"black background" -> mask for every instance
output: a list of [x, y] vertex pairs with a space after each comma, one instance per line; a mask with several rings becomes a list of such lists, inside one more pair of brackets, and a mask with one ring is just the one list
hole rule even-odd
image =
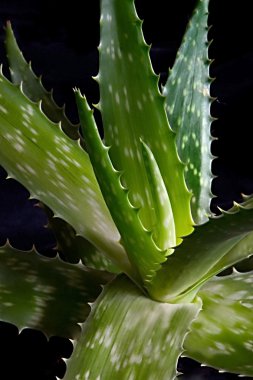
[[[233, 200], [240, 201], [242, 192], [248, 194], [253, 192], [252, 127], [253, 54], [251, 1], [232, 2], [228, 0], [210, 0], [210, 13], [209, 22], [212, 27], [209, 33], [209, 38], [214, 40], [210, 49], [210, 58], [215, 59], [211, 67], [211, 76], [217, 78], [212, 86], [212, 96], [217, 97], [212, 106], [212, 115], [219, 119], [212, 124], [212, 134], [219, 139], [212, 144], [213, 154], [220, 157], [213, 162], [213, 173], [219, 177], [213, 181], [213, 191], [216, 197], [212, 205], [214, 211], [217, 205], [228, 209]], [[4, 50], [4, 25], [7, 20], [11, 20], [18, 42], [26, 58], [32, 61], [34, 70], [38, 74], [42, 74], [44, 84], [49, 89], [54, 87], [55, 98], [59, 104], [67, 103], [67, 113], [74, 122], [77, 118], [72, 88], [77, 86], [85, 93], [91, 103], [96, 103], [99, 98], [97, 85], [90, 77], [98, 73], [98, 57], [97, 48], [99, 41], [99, 0], [62, 2], [54, 1], [0, 0], [0, 61], [4, 63], [4, 71], [7, 75], [7, 69]], [[71, 354], [71, 346], [54, 337], [48, 343], [43, 335], [25, 330], [18, 336], [18, 332], [13, 326], [1, 325], [0, 343], [2, 354], [0, 358], [0, 371], [7, 368], [9, 372], [3, 379], [15, 379], [16, 373], [30, 379], [53, 379], [57, 371], [59, 376], [64, 372], [64, 366], [58, 357]], [[152, 43], [151, 56], [155, 71], [161, 74], [161, 81], [166, 80], [167, 70], [172, 64], [186, 26], [195, 4], [194, 0], [154, 1], [136, 0], [136, 6], [140, 17], [144, 19], [144, 34], [147, 42]], [[34, 207], [34, 201], [27, 201], [28, 193], [13, 180], [5, 180], [5, 171], [0, 171], [0, 243], [4, 244], [7, 237], [18, 248], [29, 249], [34, 242], [41, 252], [48, 252], [53, 243], [52, 235], [42, 227], [46, 221], [39, 209]], [[200, 371], [198, 367], [185, 360], [184, 370], [189, 373], [183, 379], [233, 379], [233, 375], [221, 375], [207, 369]]]

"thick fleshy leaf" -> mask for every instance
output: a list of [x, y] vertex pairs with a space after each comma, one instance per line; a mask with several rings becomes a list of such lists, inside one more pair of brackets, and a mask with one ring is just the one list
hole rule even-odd
[[78, 129], [78, 125], [73, 125], [66, 116], [63, 108], [58, 107], [54, 101], [51, 92], [47, 91], [42, 84], [41, 78], [36, 77], [31, 67], [24, 58], [22, 53], [19, 48], [12, 30], [10, 22], [8, 22], [6, 26], [6, 44], [7, 56], [9, 63], [11, 76], [13, 84], [20, 85], [22, 82], [22, 87], [25, 94], [29, 99], [35, 102], [41, 101], [41, 106], [44, 113], [54, 122], [61, 122], [62, 129], [71, 138], [76, 140], [80, 137]]
[[82, 335], [75, 346], [74, 352], [67, 364], [68, 368], [64, 380], [81, 379], [102, 379], [106, 380], [117, 379], [127, 380], [142, 379], [149, 380], [153, 379], [170, 380], [175, 379], [177, 361], [182, 349], [183, 342], [192, 322], [196, 317], [201, 307], [201, 303], [199, 299], [193, 303], [185, 304], [171, 304], [159, 303], [145, 297], [138, 288], [125, 277], [121, 276], [107, 286], [92, 307], [92, 311], [83, 327]]
[[141, 22], [136, 13], [134, 6], [134, 0], [101, 0], [101, 42], [99, 47], [100, 57], [100, 70], [97, 79], [100, 86], [100, 100], [99, 107], [101, 111], [105, 133], [105, 142], [107, 146], [111, 146], [110, 154], [114, 168], [123, 172], [122, 177], [123, 185], [129, 189], [129, 198], [134, 207], [141, 207], [140, 217], [146, 229], [153, 229], [157, 222], [155, 208], [143, 158], [141, 139], [151, 150], [157, 163], [167, 190], [174, 216], [177, 237], [185, 236], [192, 231], [192, 221], [190, 211], [190, 195], [185, 186], [183, 171], [184, 167], [178, 158], [175, 141], [175, 136], [169, 126], [165, 110], [165, 99], [161, 95], [158, 88], [158, 79], [151, 66], [149, 55], [149, 48], [142, 37]]
[[[55, 103], [51, 92], [48, 92], [43, 86], [40, 78], [36, 77], [31, 67], [31, 64], [28, 64], [19, 48], [14, 35], [10, 22], [7, 22], [6, 29], [6, 44], [7, 56], [9, 63], [12, 82], [17, 85], [22, 84], [22, 88], [27, 97], [31, 100], [35, 102], [41, 101], [41, 106], [43, 111], [49, 119], [55, 122], [61, 122], [61, 126], [64, 132], [71, 138], [75, 140], [81, 137], [79, 133], [78, 125], [74, 125], [69, 121], [64, 112], [64, 108], [58, 107]], [[89, 241], [80, 236], [77, 237], [72, 227], [61, 219], [55, 218], [46, 206], [43, 207], [50, 219], [50, 227], [53, 231], [56, 237], [59, 248], [64, 259], [70, 262], [77, 262], [85, 257], [85, 264], [89, 261], [92, 266], [97, 265], [101, 269], [112, 269], [116, 270], [115, 266], [107, 260], [104, 254], [100, 253]]]
[[103, 252], [125, 272], [131, 274], [130, 264], [124, 251], [119, 242], [119, 234], [106, 206], [99, 188], [87, 153], [79, 146], [78, 142], [72, 140], [51, 122], [45, 116], [38, 105], [27, 99], [17, 87], [12, 84], [1, 75], [0, 80], [0, 162], [10, 175], [22, 183], [30, 192], [32, 196], [40, 200], [51, 208], [55, 214], [70, 223], [77, 233], [84, 237]]
[[7, 244], [0, 248], [0, 319], [14, 324], [20, 328], [28, 327], [42, 330], [47, 335], [58, 335], [73, 338], [81, 331], [77, 324], [85, 320], [91, 309], [87, 303], [94, 301], [101, 291], [101, 285], [110, 280], [111, 276], [105, 273], [93, 270], [89, 270], [81, 265], [73, 265], [65, 263], [58, 258], [50, 259], [44, 257], [40, 255], [35, 251], [24, 252], [17, 250]]
[[192, 213], [195, 223], [199, 224], [207, 220], [210, 213], [211, 187], [212, 174], [211, 171], [211, 164], [212, 158], [210, 150], [211, 143], [210, 128], [211, 121], [210, 112], [210, 106], [211, 102], [210, 93], [210, 87], [211, 81], [209, 75], [209, 65], [211, 61], [208, 58], [207, 21], [209, 0], [199, 0], [198, 5], [192, 18], [189, 24], [181, 46], [177, 53], [177, 57], [166, 84], [163, 90], [163, 94], [166, 95], [166, 109], [171, 127], [176, 133], [176, 142], [179, 155], [183, 162], [187, 165], [185, 171], [185, 177], [188, 188], [192, 191], [193, 195], [191, 202]]
[[148, 282], [155, 275], [155, 271], [160, 268], [160, 263], [164, 261], [166, 256], [166, 252], [159, 249], [153, 241], [152, 234], [143, 227], [139, 217], [139, 211], [130, 204], [128, 191], [122, 185], [120, 172], [116, 171], [111, 162], [109, 154], [109, 148], [105, 146], [101, 140], [93, 115], [93, 111], [90, 108], [85, 98], [81, 95], [80, 91], [76, 91], [76, 96], [80, 119], [84, 137], [88, 152], [97, 178], [103, 195], [110, 211], [113, 219], [120, 233], [122, 243], [125, 247], [130, 260], [140, 275], [139, 285]]
[[158, 272], [150, 286], [149, 291], [156, 299], [167, 301], [174, 298], [185, 298], [193, 296], [200, 286], [211, 277], [220, 272], [227, 267], [249, 256], [253, 248], [252, 234], [253, 228], [253, 197], [241, 205], [236, 205], [229, 211], [218, 217], [213, 217], [206, 223], [196, 228], [192, 235], [185, 238], [180, 246], [176, 248], [174, 253], [168, 257], [167, 261], [162, 265], [162, 269]]
[[192, 326], [192, 330], [187, 337], [184, 345], [186, 349], [186, 355], [191, 357], [207, 365], [230, 372], [240, 373], [241, 375], [253, 376], [253, 272], [249, 273], [235, 273], [229, 276], [221, 277], [216, 277], [209, 282], [200, 290], [199, 295], [203, 301], [203, 309]]

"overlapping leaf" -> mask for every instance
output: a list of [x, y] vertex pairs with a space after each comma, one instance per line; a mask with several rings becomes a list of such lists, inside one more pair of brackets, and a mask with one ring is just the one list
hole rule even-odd
[[[20, 85], [22, 82], [22, 88], [27, 97], [31, 100], [35, 102], [41, 101], [41, 106], [44, 112], [49, 119], [56, 122], [60, 122], [61, 127], [66, 134], [71, 138], [75, 140], [79, 138], [82, 140], [78, 129], [78, 125], [74, 125], [69, 121], [64, 112], [64, 108], [58, 107], [54, 101], [52, 94], [46, 90], [42, 84], [41, 79], [36, 77], [31, 67], [31, 64], [28, 64], [18, 46], [10, 24], [8, 21], [6, 28], [6, 44], [7, 56], [9, 63], [12, 81], [15, 84]], [[43, 206], [50, 220], [49, 224], [57, 240], [58, 245], [65, 260], [72, 262], [77, 262], [85, 257], [85, 262], [100, 269], [111, 269], [115, 271], [116, 267], [94, 246], [87, 240], [80, 236], [78, 238], [72, 227], [60, 218], [54, 218], [48, 207]]]
[[99, 48], [100, 56], [100, 69], [97, 79], [100, 86], [100, 100], [99, 107], [101, 111], [105, 133], [105, 144], [111, 147], [110, 154], [113, 165], [117, 170], [123, 171], [122, 178], [123, 183], [129, 190], [129, 200], [136, 207], [141, 207], [140, 218], [147, 229], [152, 229], [161, 221], [157, 220], [158, 214], [154, 212], [155, 205], [152, 199], [151, 185], [148, 180], [142, 154], [142, 147], [140, 139], [151, 149], [160, 171], [171, 203], [174, 216], [177, 238], [188, 234], [192, 231], [192, 222], [190, 212], [190, 196], [184, 183], [183, 166], [179, 160], [176, 150], [175, 137], [169, 126], [165, 111], [164, 100], [158, 89], [158, 79], [154, 73], [150, 63], [149, 54], [149, 48], [143, 38], [140, 21], [136, 14], [133, 0], [112, 1], [102, 0], [101, 5], [101, 40]]
[[185, 297], [194, 295], [194, 290], [197, 291], [198, 287], [214, 275], [218, 273], [227, 267], [249, 256], [253, 249], [253, 241], [252, 237], [253, 225], [253, 209], [252, 198], [240, 206], [236, 205], [229, 211], [220, 216], [211, 218], [207, 223], [196, 228], [193, 234], [184, 239], [181, 245], [176, 248], [174, 253], [169, 257], [155, 277], [153, 282], [150, 287], [149, 291], [156, 299], [167, 300], [179, 297]]
[[217, 277], [208, 282], [199, 293], [199, 295], [203, 301], [203, 310], [199, 313], [198, 318], [194, 322], [190, 333], [187, 337], [184, 346], [186, 350], [185, 354], [207, 365], [212, 366], [230, 372], [240, 373], [241, 375], [253, 376], [253, 276], [253, 272], [249, 273], [235, 273], [230, 276], [221, 277]]
[[57, 245], [57, 250], [63, 260], [72, 263], [77, 263], [81, 260], [86, 266], [92, 268], [106, 271], [114, 273], [119, 273], [119, 269], [101, 252], [93, 245], [89, 241], [85, 239], [81, 236], [76, 234], [74, 229], [66, 222], [62, 219], [54, 217], [53, 213], [49, 208], [45, 206], [41, 206], [46, 212], [49, 221], [48, 226], [53, 232], [55, 236]]
[[11, 176], [18, 180], [30, 191], [32, 196], [40, 200], [51, 208], [55, 214], [65, 220], [74, 227], [75, 231], [96, 246], [100, 251], [104, 252], [124, 271], [131, 274], [131, 269], [127, 258], [119, 242], [119, 234], [113, 222], [103, 199], [92, 169], [87, 153], [81, 149], [78, 143], [72, 140], [51, 122], [45, 116], [41, 111], [39, 105], [35, 104], [26, 98], [19, 89], [13, 85], [1, 75], [0, 80], [0, 98], [1, 102], [0, 109], [0, 159], [2, 164]]
[[212, 158], [210, 150], [211, 141], [210, 130], [211, 119], [210, 114], [210, 106], [211, 102], [210, 93], [210, 86], [211, 80], [209, 76], [208, 42], [207, 35], [208, 0], [199, 0], [198, 5], [190, 22], [182, 44], [178, 51], [176, 60], [163, 91], [166, 96], [166, 109], [171, 126], [176, 133], [176, 140], [178, 152], [181, 159], [186, 163], [185, 176], [187, 185], [193, 194], [191, 206], [194, 221], [198, 224], [207, 220], [207, 217], [210, 213], [211, 187], [212, 174], [211, 171], [211, 162]]
[[83, 132], [89, 155], [102, 192], [112, 216], [121, 236], [122, 243], [125, 247], [129, 258], [136, 270], [140, 275], [139, 284], [142, 285], [153, 277], [156, 270], [160, 269], [160, 263], [165, 260], [166, 253], [157, 247], [152, 238], [151, 233], [144, 229], [139, 218], [138, 209], [134, 208], [131, 204], [128, 197], [128, 191], [121, 185], [120, 173], [115, 170], [111, 162], [108, 152], [109, 149], [104, 145], [100, 138], [93, 115], [92, 111], [89, 107], [86, 100], [79, 91], [76, 91], [76, 96], [81, 124], [83, 128]]
[[92, 307], [92, 311], [83, 327], [82, 335], [75, 346], [73, 354], [67, 364], [68, 368], [64, 380], [83, 379], [101, 379], [105, 380], [118, 379], [130, 380], [139, 379], [151, 380], [155, 379], [166, 380], [171, 380], [175, 379], [177, 361], [182, 349], [182, 345], [186, 334], [192, 321], [197, 315], [201, 307], [200, 299], [191, 304], [177, 305], [158, 303], [144, 296], [138, 288], [124, 276], [120, 276], [104, 288], [103, 292]]
[[108, 274], [101, 272], [86, 269], [82, 266], [69, 264], [62, 262], [59, 258], [49, 259], [39, 255], [35, 250], [25, 252], [17, 250], [7, 244], [0, 248], [0, 319], [14, 324], [20, 328], [28, 327], [42, 330], [47, 336], [54, 335], [73, 338], [81, 331], [77, 323], [85, 320], [90, 310], [87, 302], [93, 302], [97, 297], [101, 290], [101, 285], [107, 282], [111, 278]]

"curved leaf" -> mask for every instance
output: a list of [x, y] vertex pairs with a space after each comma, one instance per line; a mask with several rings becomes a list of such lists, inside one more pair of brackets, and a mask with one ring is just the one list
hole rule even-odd
[[192, 325], [190, 334], [186, 338], [184, 345], [186, 351], [186, 355], [207, 365], [212, 366], [230, 372], [240, 373], [241, 375], [253, 376], [253, 272], [249, 273], [235, 273], [230, 276], [220, 277], [216, 277], [209, 282], [200, 290], [199, 295], [203, 301], [203, 309], [199, 314], [196, 320]]
[[40, 200], [52, 209], [55, 214], [68, 222], [75, 230], [79, 234], [84, 237], [103, 252], [125, 272], [133, 275], [128, 259], [119, 241], [120, 236], [106, 206], [99, 188], [87, 153], [79, 146], [78, 142], [72, 140], [51, 122], [41, 111], [39, 105], [35, 104], [25, 97], [20, 90], [1, 75], [0, 80], [0, 159], [1, 163], [10, 175], [19, 181], [30, 191], [32, 196]]
[[120, 276], [105, 287], [102, 293], [92, 306], [92, 310], [87, 321], [83, 326], [83, 330], [80, 338], [76, 343], [72, 357], [67, 361], [67, 371], [64, 380], [83, 379], [93, 380], [98, 379], [108, 380], [115, 379], [129, 380], [140, 379], [151, 380], [155, 379], [166, 380], [171, 380], [175, 378], [177, 361], [182, 349], [182, 344], [192, 322], [197, 315], [201, 307], [201, 303], [199, 299], [194, 303], [178, 305], [159, 303], [145, 297], [137, 287], [124, 276]]
[[171, 126], [176, 133], [176, 142], [179, 155], [183, 162], [187, 165], [185, 171], [185, 177], [188, 188], [192, 191], [193, 195], [191, 202], [191, 207], [195, 223], [199, 224], [207, 220], [210, 214], [211, 186], [212, 175], [211, 170], [211, 163], [212, 159], [210, 147], [211, 145], [210, 126], [211, 122], [210, 111], [211, 100], [210, 93], [210, 88], [211, 80], [209, 76], [209, 65], [211, 61], [208, 58], [207, 20], [208, 16], [208, 6], [209, 0], [199, 0], [193, 16], [189, 24], [175, 62], [163, 91], [166, 96], [166, 109]]
[[65, 337], [74, 338], [80, 331], [78, 323], [85, 320], [90, 310], [88, 303], [94, 301], [102, 289], [100, 285], [107, 282], [111, 277], [107, 274], [99, 271], [91, 270], [79, 265], [73, 265], [62, 262], [59, 258], [49, 259], [40, 255], [34, 250], [27, 252], [17, 250], [7, 244], [0, 248], [0, 319], [14, 324], [20, 328], [28, 327], [42, 330], [47, 335], [57, 335]]
[[162, 265], [162, 269], [156, 275], [153, 281], [150, 285], [149, 291], [157, 299], [161, 299], [165, 301], [172, 299], [192, 297], [201, 285], [214, 275], [220, 272], [229, 266], [249, 256], [253, 249], [252, 233], [253, 229], [253, 197], [240, 205], [235, 205], [229, 212], [225, 212], [220, 216], [210, 218], [209, 222], [197, 227], [193, 233], [184, 239], [181, 245], [175, 248], [175, 252], [169, 256], [166, 262]]

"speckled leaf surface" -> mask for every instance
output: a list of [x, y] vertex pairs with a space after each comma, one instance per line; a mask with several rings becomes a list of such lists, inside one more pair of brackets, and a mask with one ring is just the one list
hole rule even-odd
[[160, 267], [160, 263], [164, 261], [166, 253], [161, 250], [155, 245], [150, 232], [144, 229], [139, 217], [139, 210], [133, 207], [130, 202], [128, 190], [122, 186], [120, 172], [116, 171], [111, 162], [109, 154], [110, 149], [103, 144], [98, 132], [93, 115], [93, 111], [90, 108], [85, 98], [81, 95], [80, 91], [76, 91], [76, 96], [80, 119], [84, 137], [88, 152], [103, 195], [116, 225], [120, 233], [122, 243], [126, 249], [126, 251], [131, 262], [140, 276], [138, 280], [139, 284], [142, 285], [149, 281]]
[[124, 276], [120, 276], [107, 286], [103, 290], [96, 302], [92, 306], [92, 311], [83, 327], [82, 333], [74, 348], [74, 353], [67, 363], [68, 370], [63, 380], [84, 379], [94, 380], [98, 379], [109, 380], [114, 379], [131, 380], [140, 379], [151, 380], [155, 379], [166, 380], [171, 380], [175, 378], [177, 361], [182, 349], [182, 344], [192, 322], [197, 315], [201, 306], [200, 299], [194, 303], [177, 305], [158, 303], [144, 296], [137, 287]]
[[65, 220], [72, 225], [76, 232], [87, 239], [119, 265], [121, 269], [127, 272], [131, 272], [128, 260], [123, 249], [119, 243], [119, 234], [105, 204], [96, 180], [87, 154], [76, 141], [72, 140], [67, 136], [41, 112], [40, 107], [27, 99], [18, 88], [9, 82], [1, 74], [0, 79], [0, 95], [1, 99], [0, 112], [0, 161], [9, 174], [23, 184], [30, 191], [31, 196], [40, 200], [51, 208], [55, 214]]
[[192, 325], [192, 330], [187, 337], [184, 345], [186, 349], [185, 354], [207, 365], [215, 367], [230, 372], [240, 373], [241, 375], [253, 376], [253, 272], [249, 273], [235, 273], [229, 276], [221, 277], [217, 277], [208, 282], [199, 293], [203, 301], [203, 309], [199, 314], [197, 318]]
[[189, 24], [181, 46], [177, 54], [175, 62], [163, 91], [166, 96], [166, 109], [171, 127], [176, 133], [176, 142], [179, 155], [183, 162], [186, 163], [185, 176], [187, 185], [193, 194], [191, 205], [194, 221], [198, 224], [207, 220], [207, 215], [210, 215], [211, 183], [212, 176], [211, 169], [211, 162], [212, 158], [210, 150], [211, 143], [210, 128], [211, 121], [210, 112], [210, 106], [211, 102], [210, 93], [210, 86], [211, 80], [209, 76], [208, 42], [207, 35], [208, 0], [200, 0], [194, 14]]
[[192, 222], [190, 212], [190, 195], [185, 186], [183, 173], [184, 167], [178, 158], [175, 142], [175, 137], [169, 126], [165, 110], [164, 100], [158, 89], [158, 79], [151, 66], [149, 55], [149, 48], [142, 37], [141, 22], [136, 13], [133, 0], [101, 0], [101, 40], [99, 48], [100, 56], [100, 69], [97, 79], [100, 86], [100, 98], [99, 107], [101, 111], [105, 133], [105, 144], [111, 147], [110, 154], [114, 167], [118, 170], [123, 171], [122, 178], [123, 184], [130, 190], [129, 198], [134, 207], [141, 207], [140, 216], [144, 226], [148, 229], [153, 229], [157, 222], [149, 183], [143, 159], [140, 139], [151, 149], [163, 178], [169, 197], [174, 215], [177, 237], [185, 236], [192, 231]]
[[[75, 140], [81, 138], [78, 129], [78, 125], [74, 125], [69, 121], [64, 112], [64, 109], [57, 106], [52, 97], [52, 93], [47, 91], [43, 86], [40, 78], [36, 77], [31, 67], [31, 64], [28, 64], [19, 48], [14, 35], [10, 22], [7, 22], [6, 29], [6, 37], [5, 41], [12, 82], [18, 85], [22, 83], [22, 88], [27, 97], [31, 100], [35, 102], [41, 101], [43, 111], [49, 119], [55, 122], [61, 122], [61, 126], [64, 132], [70, 137]], [[87, 240], [80, 236], [76, 236], [75, 232], [71, 226], [61, 219], [55, 218], [45, 205], [44, 208], [50, 220], [50, 227], [53, 231], [57, 240], [58, 246], [64, 259], [70, 262], [77, 262], [85, 257], [85, 264], [89, 262], [92, 267], [96, 266], [100, 269], [111, 269], [116, 270], [115, 266]]]
[[249, 256], [253, 248], [252, 234], [253, 228], [253, 214], [252, 199], [241, 205], [236, 205], [229, 211], [217, 217], [213, 217], [206, 223], [196, 228], [192, 235], [185, 238], [180, 246], [176, 248], [174, 253], [168, 257], [167, 261], [162, 265], [162, 269], [158, 272], [151, 286], [150, 292], [157, 299], [168, 300], [174, 297], [187, 297], [187, 294], [191, 295], [192, 290], [196, 289], [213, 275], [218, 273], [227, 267]]
[[105, 273], [86, 269], [80, 265], [73, 265], [65, 263], [58, 258], [50, 259], [44, 257], [40, 255], [35, 251], [24, 252], [17, 250], [7, 244], [0, 248], [0, 319], [14, 324], [20, 328], [28, 327], [42, 330], [47, 336], [54, 335], [73, 338], [81, 331], [77, 323], [84, 321], [89, 313], [90, 309], [88, 302], [93, 302], [99, 294], [101, 290], [101, 285], [107, 282], [111, 278]]
[[11, 77], [13, 83], [19, 85], [22, 83], [22, 87], [24, 92], [28, 98], [35, 102], [41, 101], [43, 110], [50, 120], [57, 122], [61, 121], [61, 125], [64, 132], [71, 138], [76, 140], [79, 138], [78, 125], [73, 125], [66, 116], [63, 108], [58, 107], [54, 101], [51, 92], [47, 91], [42, 84], [41, 78], [36, 77], [31, 67], [24, 58], [22, 53], [19, 48], [13, 33], [10, 22], [8, 22], [6, 26], [6, 37], [5, 41], [6, 45], [7, 57], [9, 62]]

